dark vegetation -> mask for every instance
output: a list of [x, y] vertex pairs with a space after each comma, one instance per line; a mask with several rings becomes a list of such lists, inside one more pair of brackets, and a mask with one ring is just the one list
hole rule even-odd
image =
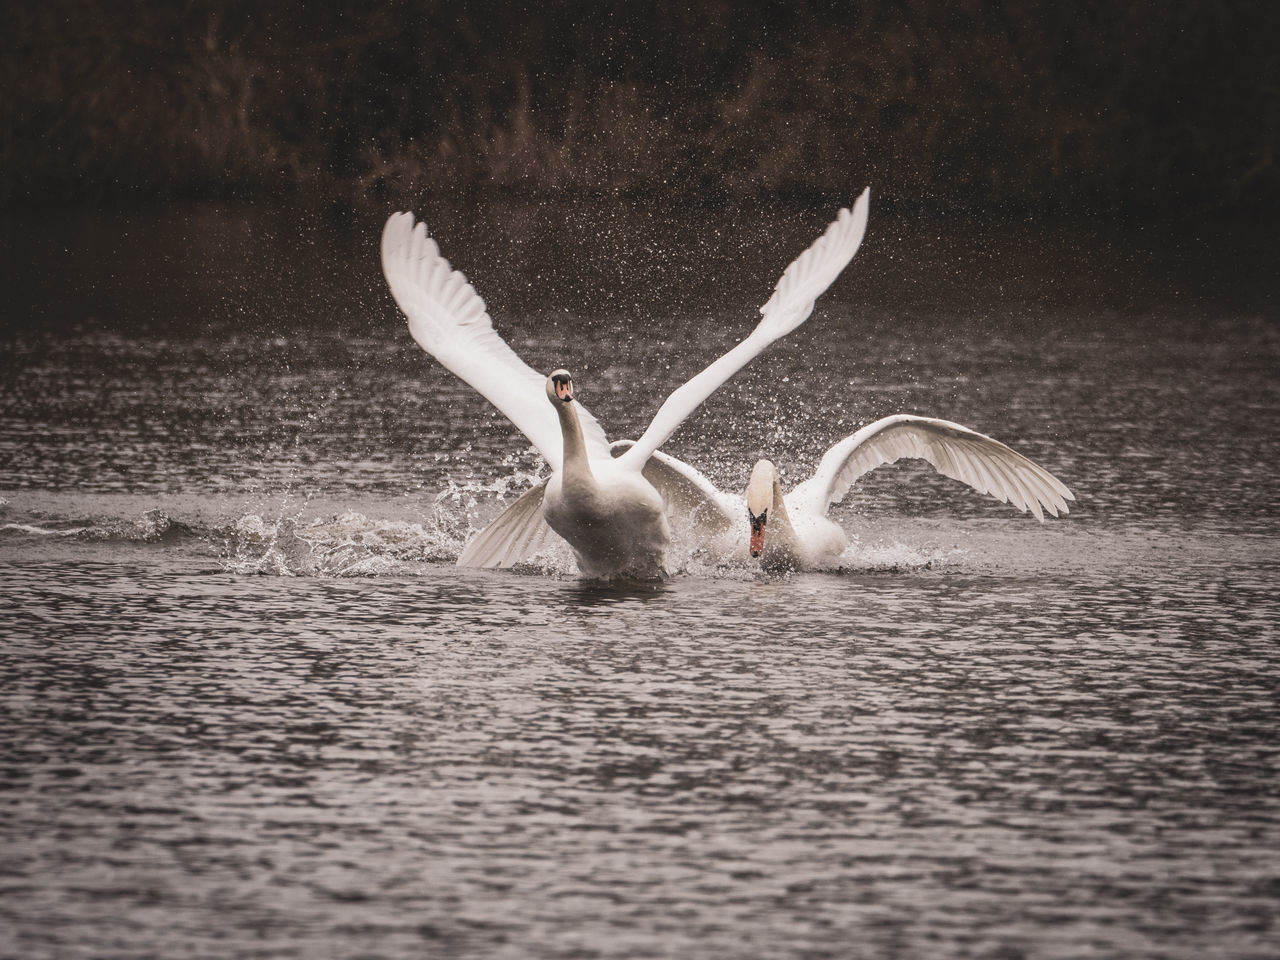
[[1276, 4], [1198, 0], [1139, 0], [1078, 4], [1052, 0], [873, 0], [863, 3], [600, 2], [563, 0], [510, 5], [391, 1], [366, 10], [361, 4], [45, 0], [5, 4], [6, 37], [0, 43], [0, 208], [123, 203], [175, 197], [259, 200], [297, 194], [335, 204], [410, 202], [424, 194], [617, 195], [683, 202], [832, 195], [844, 201], [869, 182], [883, 199], [944, 211], [956, 205], [1025, 212], [1248, 213], [1280, 207], [1280, 36]]

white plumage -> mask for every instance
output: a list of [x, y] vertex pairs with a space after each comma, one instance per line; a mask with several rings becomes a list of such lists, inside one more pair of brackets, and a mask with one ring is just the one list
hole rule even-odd
[[670, 537], [663, 500], [644, 473], [653, 453], [710, 394], [770, 344], [799, 326], [811, 313], [815, 302], [855, 255], [865, 232], [870, 194], [865, 190], [851, 210], [842, 210], [823, 235], [786, 269], [762, 310], [762, 320], [744, 340], [670, 395], [640, 439], [617, 460], [612, 455], [602, 427], [573, 397], [572, 382], [566, 370], [545, 377], [526, 365], [496, 333], [482, 300], [462, 274], [452, 268], [422, 224], [407, 212], [391, 216], [384, 229], [381, 247], [383, 270], [394, 298], [409, 320], [410, 333], [423, 349], [494, 404], [529, 439], [551, 466], [551, 477], [523, 495], [465, 549], [457, 562], [465, 566], [511, 566], [547, 543], [543, 522], [571, 544], [583, 574], [593, 577], [665, 576]]
[[[705, 551], [712, 556], [743, 558], [749, 547], [765, 566], [799, 569], [829, 569], [849, 544], [845, 533], [827, 515], [830, 506], [843, 500], [856, 480], [877, 467], [906, 458], [923, 459], [941, 473], [1025, 512], [1031, 511], [1042, 523], [1046, 512], [1056, 517], [1067, 512], [1073, 493], [1049, 471], [995, 439], [946, 420], [901, 414], [879, 419], [829, 448], [811, 477], [785, 493], [772, 461], [760, 460], [753, 469], [745, 497], [722, 492], [694, 467], [658, 451], [645, 473], [662, 495], [688, 516]], [[757, 521], [759, 541], [752, 535], [752, 517]], [[615, 450], [626, 445], [624, 441], [614, 444]]]

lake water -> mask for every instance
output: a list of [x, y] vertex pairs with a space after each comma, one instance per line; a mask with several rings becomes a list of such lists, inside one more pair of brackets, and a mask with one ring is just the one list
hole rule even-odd
[[[869, 421], [898, 411], [943, 416], [996, 436], [1047, 466], [1076, 492], [1071, 515], [1042, 524], [915, 465], [882, 468], [836, 512], [853, 541], [838, 570], [781, 576], [707, 562], [678, 537], [679, 575], [658, 585], [583, 584], [563, 551], [511, 573], [456, 569], [460, 547], [537, 473], [538, 459], [497, 413], [418, 350], [384, 289], [375, 255], [380, 216], [350, 222], [209, 207], [0, 225], [7, 287], [0, 407], [0, 955], [7, 957], [699, 957], [1273, 957], [1280, 954], [1280, 500], [1280, 336], [1274, 300], [1276, 248], [1205, 236], [956, 222], [925, 230], [874, 206], [865, 248], [807, 324], [720, 391], [665, 447], [736, 490], [761, 454], [801, 480], [828, 445]], [[529, 206], [421, 211], [489, 303], [498, 328], [535, 368], [566, 366], [611, 437], [636, 436], [670, 390], [746, 334], [783, 266], [824, 228], [835, 208], [682, 212]]]

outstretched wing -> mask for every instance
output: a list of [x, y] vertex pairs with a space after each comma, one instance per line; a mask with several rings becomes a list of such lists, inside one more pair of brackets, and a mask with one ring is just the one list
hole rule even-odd
[[869, 187], [861, 195], [852, 210], [844, 209], [819, 239], [790, 264], [778, 282], [772, 296], [761, 309], [762, 320], [747, 338], [672, 393], [664, 403], [645, 432], [621, 460], [637, 467], [643, 465], [685, 419], [727, 380], [773, 342], [795, 329], [810, 315], [816, 300], [830, 285], [854, 256], [865, 234], [869, 202]]
[[542, 509], [547, 480], [545, 479], [522, 495], [508, 507], [464, 548], [457, 561], [457, 566], [487, 568], [511, 566], [544, 549], [559, 539], [544, 519]]
[[1047, 470], [998, 441], [953, 422], [909, 415], [895, 415], [876, 421], [838, 443], [825, 453], [813, 477], [797, 486], [785, 499], [789, 510], [824, 515], [830, 505], [843, 499], [856, 479], [880, 465], [904, 458], [923, 458], [943, 474], [1021, 510], [1033, 512], [1042, 523], [1046, 510], [1055, 517], [1068, 512], [1067, 501], [1075, 499], [1071, 491]]
[[[694, 467], [660, 451], [655, 451], [643, 467], [643, 475], [659, 492], [666, 507], [680, 519], [691, 523], [696, 536], [703, 540], [722, 535], [737, 525], [744, 525], [746, 517], [743, 499], [724, 493]], [[613, 442], [611, 449], [615, 457], [621, 456], [635, 444], [630, 439]]]
[[758, 328], [769, 333], [771, 342], [792, 331], [807, 319], [817, 299], [835, 280], [855, 255], [864, 237], [868, 218], [869, 188], [865, 188], [852, 209], [841, 209], [836, 220], [830, 224], [824, 234], [789, 265], [777, 283], [771, 297], [760, 309], [763, 318]]
[[[410, 332], [417, 343], [449, 370], [478, 391], [503, 413], [533, 444], [554, 469], [560, 469], [563, 443], [559, 419], [545, 395], [546, 377], [525, 364], [494, 329], [484, 303], [462, 273], [452, 268], [428, 233], [425, 223], [415, 223], [412, 213], [396, 213], [389, 218], [382, 234], [381, 255], [383, 271], [395, 300], [408, 319]], [[579, 404], [578, 410], [590, 456], [607, 457], [608, 442], [598, 422]]]

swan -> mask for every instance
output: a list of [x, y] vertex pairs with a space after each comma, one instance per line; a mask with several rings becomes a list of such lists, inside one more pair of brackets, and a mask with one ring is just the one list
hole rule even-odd
[[[952, 421], [900, 413], [875, 421], [833, 445], [822, 457], [813, 475], [785, 493], [777, 470], [769, 459], [760, 459], [753, 466], [744, 497], [723, 493], [696, 468], [660, 451], [654, 454], [645, 472], [651, 483], [676, 510], [689, 518], [702, 548], [711, 555], [731, 557], [747, 552], [767, 569], [819, 570], [833, 567], [849, 544], [844, 530], [827, 516], [828, 508], [844, 499], [855, 480], [877, 467], [905, 458], [922, 458], [942, 474], [1044, 520], [1045, 511], [1055, 517], [1069, 512], [1067, 502], [1075, 499], [1073, 493], [1049, 471], [999, 441]], [[629, 448], [630, 441], [619, 441], [613, 446], [620, 455]]]
[[483, 301], [462, 273], [452, 268], [423, 224], [410, 213], [395, 213], [386, 221], [381, 242], [381, 260], [385, 278], [416, 342], [442, 365], [482, 394], [523, 433], [550, 465], [550, 476], [523, 494], [463, 550], [457, 562], [461, 566], [508, 567], [547, 546], [555, 533], [570, 544], [582, 574], [589, 578], [659, 578], [669, 575], [668, 554], [671, 537], [662, 495], [645, 476], [645, 468], [661, 445], [707, 397], [765, 348], [803, 323], [816, 302], [857, 252], [866, 230], [870, 191], [865, 189], [851, 209], [843, 209], [820, 237], [787, 267], [761, 311], [762, 319], [746, 338], [668, 396], [643, 434], [615, 457], [602, 427], [576, 398], [573, 377], [561, 368], [544, 377], [525, 364], [495, 331]]

